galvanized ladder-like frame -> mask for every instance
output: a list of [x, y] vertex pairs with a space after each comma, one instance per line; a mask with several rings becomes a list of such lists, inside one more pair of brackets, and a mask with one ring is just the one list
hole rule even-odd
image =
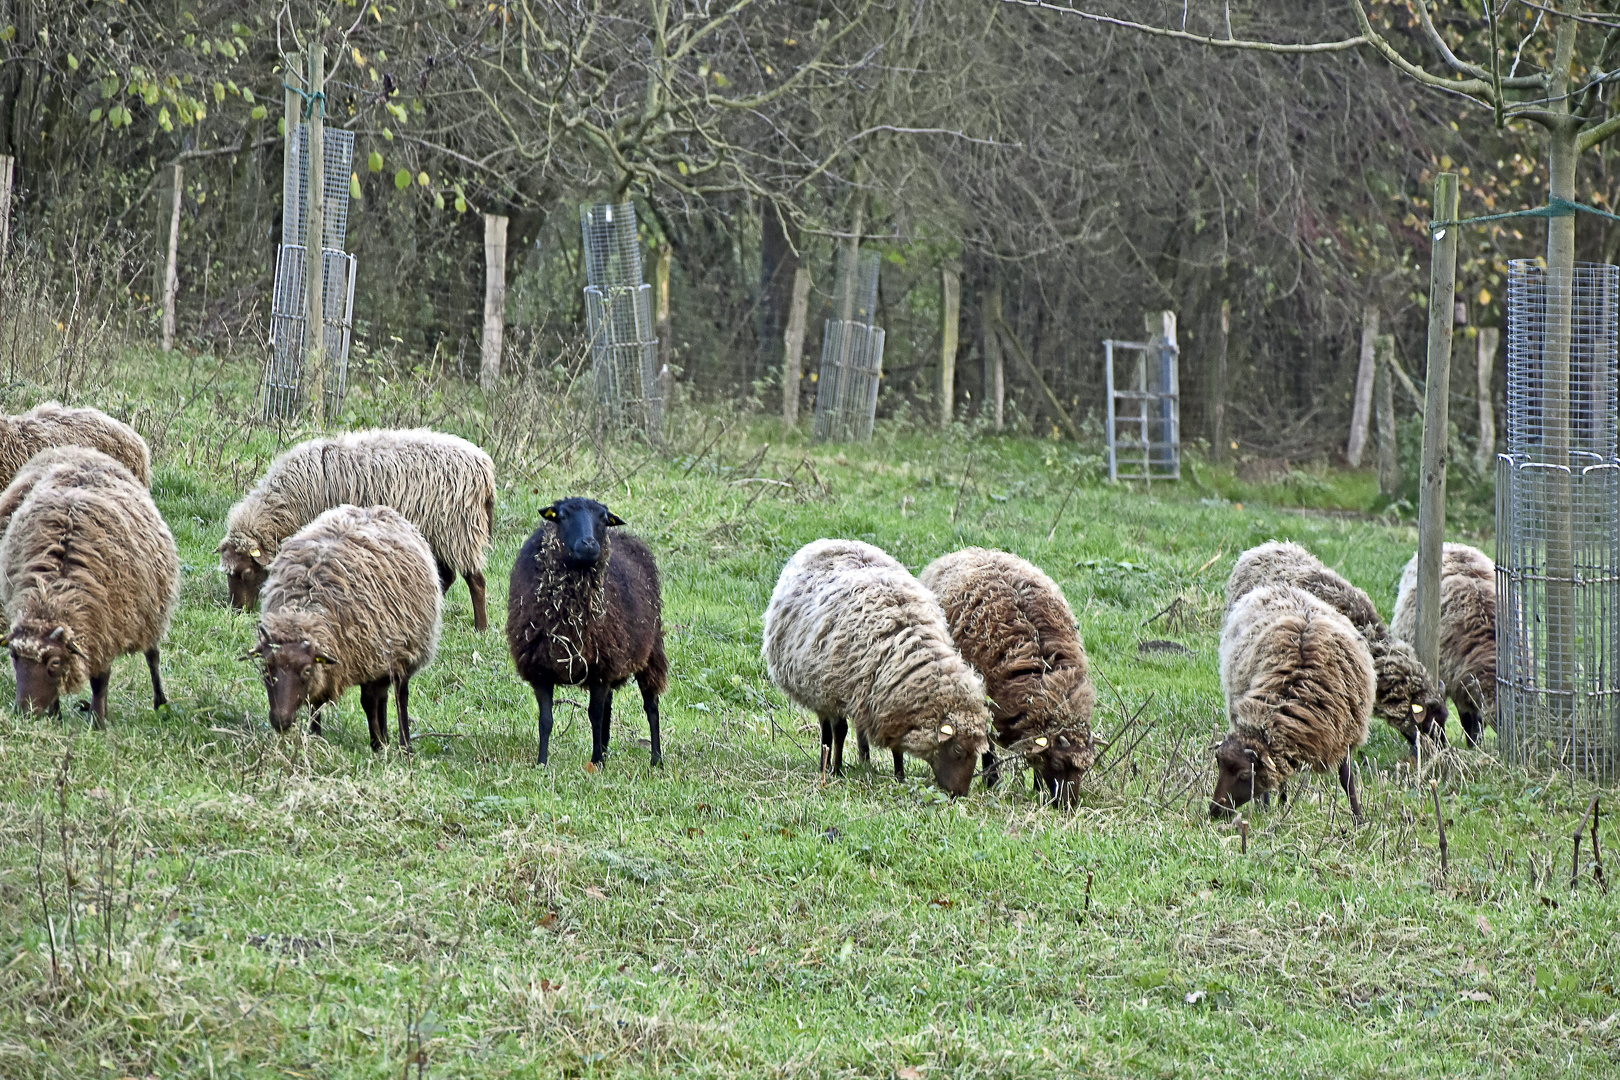
[[[1133, 342], [1104, 339], [1107, 413], [1106, 424], [1110, 482], [1180, 480], [1179, 409], [1179, 350], [1173, 338], [1161, 337], [1153, 342]], [[1137, 355], [1132, 388], [1118, 388], [1115, 370], [1115, 350], [1135, 351]], [[1159, 358], [1158, 389], [1154, 389], [1149, 377], [1148, 355], [1156, 352]], [[1136, 425], [1136, 439], [1120, 439], [1120, 425]], [[1162, 438], [1152, 439], [1154, 425], [1159, 425]]]

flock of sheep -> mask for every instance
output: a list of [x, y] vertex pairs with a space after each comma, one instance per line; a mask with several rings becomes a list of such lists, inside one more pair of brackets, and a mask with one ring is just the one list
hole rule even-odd
[[[1097, 754], [1092, 728], [1095, 694], [1078, 625], [1061, 589], [1035, 565], [1008, 553], [973, 547], [937, 558], [916, 577], [877, 546], [827, 538], [806, 545], [784, 566], [764, 616], [763, 654], [772, 681], [821, 721], [821, 772], [842, 775], [844, 742], [852, 725], [863, 762], [874, 745], [891, 753], [900, 780], [906, 754], [924, 760], [945, 792], [965, 795], [977, 774], [991, 787], [1009, 760], [1027, 763], [1037, 792], [1056, 802], [1071, 799]], [[389, 688], [394, 689], [399, 745], [410, 747], [409, 680], [435, 656], [443, 595], [460, 576], [470, 591], [477, 630], [487, 629], [485, 562], [494, 527], [495, 475], [491, 458], [466, 440], [428, 430], [359, 432], [312, 440], [288, 449], [230, 512], [218, 552], [235, 608], [262, 603], [253, 657], [262, 667], [272, 727], [285, 733], [307, 705], [317, 734], [321, 708], [358, 685], [374, 751], [386, 743]], [[1219, 666], [1231, 732], [1215, 750], [1217, 781], [1209, 811], [1214, 818], [1278, 791], [1300, 770], [1337, 771], [1355, 816], [1361, 815], [1350, 758], [1377, 714], [1417, 748], [1419, 735], [1443, 742], [1448, 693], [1471, 742], [1495, 716], [1495, 586], [1492, 560], [1469, 546], [1446, 544], [1442, 568], [1440, 676], [1436, 683], [1413, 652], [1416, 558], [1406, 566], [1392, 623], [1385, 624], [1367, 594], [1296, 544], [1272, 542], [1244, 552], [1230, 576]], [[0, 422], [0, 583], [20, 712], [49, 712], [88, 682], [93, 720], [105, 724], [108, 680], [116, 657], [143, 652], [151, 673], [155, 708], [165, 705], [159, 649], [180, 593], [176, 543], [150, 496], [151, 456], [137, 432], [100, 412], [48, 403]], [[556, 685], [586, 686], [594, 768], [602, 766], [610, 741], [613, 691], [635, 678], [648, 720], [653, 765], [662, 761], [658, 700], [669, 682], [656, 557], [604, 504], [576, 496], [548, 505], [511, 569], [506, 635], [515, 667], [538, 700], [538, 763], [547, 763]]]

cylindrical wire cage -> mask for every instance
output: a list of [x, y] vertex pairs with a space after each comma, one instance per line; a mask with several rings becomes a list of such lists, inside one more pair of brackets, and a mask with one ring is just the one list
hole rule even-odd
[[885, 332], [880, 328], [859, 322], [831, 319], [826, 321], [815, 409], [815, 438], [832, 441], [866, 441], [872, 435], [881, 376]]
[[1617, 309], [1620, 299], [1620, 269], [1610, 265], [1580, 265], [1571, 273], [1520, 260], [1509, 265], [1508, 452], [1498, 457], [1497, 510], [1497, 712], [1499, 743], [1506, 758], [1539, 767], [1569, 769], [1594, 779], [1612, 779], [1620, 769], [1620, 475], [1617, 447]]
[[596, 394], [606, 422], [617, 428], [639, 427], [655, 440], [661, 436], [664, 410], [651, 286], [643, 282], [639, 236], [633, 203], [581, 206], [581, 225], [588, 286], [584, 289]]

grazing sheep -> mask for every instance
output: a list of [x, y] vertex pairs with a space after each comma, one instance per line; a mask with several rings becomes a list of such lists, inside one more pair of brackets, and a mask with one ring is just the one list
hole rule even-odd
[[78, 691], [88, 679], [91, 691], [90, 711], [97, 727], [105, 726], [108, 682], [115, 658], [136, 651], [146, 655], [153, 687], [154, 709], [166, 704], [159, 668], [159, 647], [178, 597], [179, 563], [175, 542], [145, 487], [123, 465], [94, 450], [57, 451], [23, 471], [0, 498], [9, 511], [9, 523], [0, 544], [0, 602], [10, 616], [8, 642], [16, 676], [16, 709], [28, 712], [56, 712], [63, 694]]
[[1220, 646], [1220, 671], [1231, 730], [1216, 752], [1218, 777], [1210, 808], [1211, 818], [1226, 816], [1257, 795], [1280, 789], [1285, 800], [1287, 779], [1305, 767], [1323, 772], [1336, 767], [1355, 818], [1360, 821], [1360, 804], [1350, 766], [1350, 753], [1367, 740], [1369, 719], [1376, 691], [1376, 677], [1369, 649], [1348, 619], [1311, 594], [1288, 585], [1271, 585], [1248, 592], [1227, 614]]
[[[1460, 722], [1471, 745], [1477, 745], [1485, 723], [1496, 724], [1496, 589], [1494, 560], [1477, 549], [1463, 544], [1443, 544], [1440, 591], [1439, 667], [1443, 683], [1458, 708]], [[1416, 590], [1417, 560], [1415, 554], [1403, 569], [1390, 632], [1401, 641], [1416, 643]]]
[[953, 645], [940, 602], [893, 558], [869, 544], [847, 540], [817, 540], [799, 550], [783, 569], [764, 617], [763, 653], [771, 678], [789, 697], [818, 715], [821, 725], [821, 771], [842, 775], [843, 742], [852, 721], [865, 757], [870, 743], [892, 751], [896, 778], [904, 780], [904, 752], [927, 760], [940, 787], [953, 795], [965, 794], [988, 743], [988, 721], [983, 682]]
[[1378, 690], [1374, 713], [1401, 733], [1416, 754], [1418, 731], [1444, 744], [1446, 708], [1442, 694], [1408, 643], [1392, 635], [1367, 594], [1321, 562], [1318, 558], [1297, 543], [1272, 541], [1244, 552], [1239, 558], [1227, 583], [1228, 612], [1251, 590], [1269, 584], [1289, 584], [1315, 596], [1346, 617], [1366, 641], [1378, 676]]
[[278, 457], [251, 491], [229, 511], [226, 535], [217, 549], [228, 578], [232, 607], [243, 609], [253, 606], [281, 542], [326, 510], [342, 504], [391, 506], [417, 527], [433, 552], [442, 589], [447, 592], [458, 574], [466, 580], [473, 606], [476, 630], [487, 629], [485, 567], [493, 526], [496, 487], [493, 462], [488, 455], [465, 439], [424, 429], [362, 431], [306, 441]]
[[[953, 640], [963, 656], [985, 679], [996, 743], [1023, 756], [1034, 772], [1037, 793], [1043, 789], [1054, 799], [1073, 796], [1078, 781], [1095, 759], [1091, 723], [1096, 691], [1089, 678], [1087, 659], [1071, 608], [1058, 585], [1035, 565], [1005, 552], [968, 548], [932, 561], [917, 577], [933, 592], [943, 608]], [[993, 753], [984, 756], [986, 786], [994, 786], [998, 774]]]
[[658, 698], [667, 689], [668, 665], [662, 634], [660, 580], [655, 558], [643, 541], [629, 532], [608, 533], [625, 522], [598, 501], [571, 496], [541, 510], [542, 522], [520, 550], [510, 578], [506, 635], [518, 674], [532, 685], [539, 709], [537, 765], [547, 764], [553, 720], [553, 695], [556, 684], [587, 686], [592, 740], [591, 765], [601, 767], [609, 746], [613, 691], [634, 677], [640, 689], [650, 732], [652, 765], [662, 763]]
[[397, 700], [399, 745], [410, 750], [409, 680], [433, 659], [440, 630], [441, 598], [434, 555], [414, 525], [392, 507], [342, 505], [325, 511], [282, 543], [265, 582], [258, 644], [249, 654], [262, 662], [272, 727], [285, 733], [306, 701], [313, 712], [311, 731], [320, 734], [318, 710], [358, 684], [374, 752], [386, 743], [388, 691], [392, 682]]
[[96, 409], [66, 407], [54, 402], [45, 402], [20, 415], [0, 417], [0, 487], [8, 485], [23, 466], [43, 449], [60, 446], [83, 446], [103, 452], [124, 466], [143, 487], [149, 487], [151, 479], [150, 455], [146, 442], [134, 429]]

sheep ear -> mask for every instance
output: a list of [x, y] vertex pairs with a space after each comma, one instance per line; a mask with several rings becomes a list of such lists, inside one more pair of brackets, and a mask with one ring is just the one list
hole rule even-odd
[[625, 526], [625, 521], [610, 511], [605, 514], [605, 524], [609, 527]]
[[955, 735], [955, 728], [950, 724], [946, 723], [941, 725], [938, 730], [942, 741]]
[[1035, 738], [1035, 746], [1041, 748], [1047, 748], [1049, 740], [1044, 736]]
[[544, 508], [540, 511], [540, 515], [545, 521], [557, 521], [558, 514], [555, 505]]
[[321, 653], [314, 654], [314, 663], [322, 665], [336, 665], [336, 660]]

